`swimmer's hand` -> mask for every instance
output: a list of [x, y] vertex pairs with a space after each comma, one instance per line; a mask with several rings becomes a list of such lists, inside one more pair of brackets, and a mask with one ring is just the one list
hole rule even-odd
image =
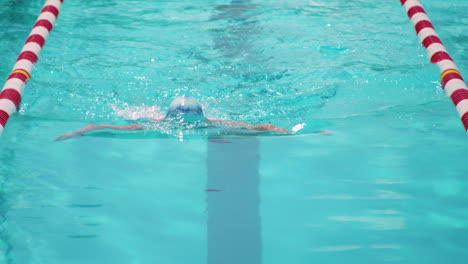
[[69, 139], [71, 138], [83, 136], [84, 133], [107, 128], [109, 129], [122, 130], [141, 130], [145, 128], [136, 124], [120, 126], [110, 125], [100, 125], [90, 124], [74, 132], [67, 133], [60, 136], [54, 139], [54, 141], [59, 141]]

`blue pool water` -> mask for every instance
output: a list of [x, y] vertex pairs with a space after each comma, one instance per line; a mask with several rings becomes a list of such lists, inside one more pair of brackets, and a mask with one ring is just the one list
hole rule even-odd
[[[468, 168], [465, 152], [468, 148], [467, 138], [453, 105], [440, 88], [438, 68], [430, 63], [399, 1], [296, 0], [176, 1], [113, 0], [99, 1], [65, 1], [58, 21], [46, 44], [25, 91], [20, 112], [11, 118], [0, 141], [0, 263], [62, 264], [95, 263], [135, 264], [146, 263], [270, 264], [289, 263], [465, 263], [468, 256]], [[267, 134], [255, 137], [226, 135], [165, 127], [162, 132], [144, 131], [125, 133], [106, 131], [55, 143], [54, 138], [90, 123], [119, 124], [161, 117], [172, 99], [181, 94], [190, 94], [202, 102], [208, 117], [253, 123], [271, 123], [288, 128], [305, 122], [305, 128], [290, 136]], [[461, 73], [467, 76], [468, 4], [465, 0], [426, 0], [423, 4]], [[0, 77], [6, 79], [44, 1], [4, 1], [0, 4], [1, 50]], [[312, 135], [320, 130], [328, 130], [332, 135]]]

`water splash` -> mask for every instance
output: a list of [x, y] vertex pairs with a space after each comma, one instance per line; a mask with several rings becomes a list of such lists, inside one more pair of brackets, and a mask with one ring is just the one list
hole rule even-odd
[[165, 114], [160, 108], [159, 106], [130, 106], [127, 104], [122, 104], [123, 108], [120, 108], [121, 106], [120, 107], [116, 105], [111, 105], [112, 109], [113, 109], [117, 116], [123, 117], [126, 120], [150, 119], [160, 120], [164, 118]]

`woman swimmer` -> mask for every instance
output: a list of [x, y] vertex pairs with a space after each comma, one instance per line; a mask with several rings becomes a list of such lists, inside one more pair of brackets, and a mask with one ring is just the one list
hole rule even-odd
[[[275, 126], [268, 123], [258, 124], [254, 125], [242, 122], [235, 122], [219, 120], [209, 119], [204, 116], [202, 107], [196, 99], [190, 96], [184, 95], [175, 99], [170, 105], [167, 114], [163, 119], [155, 120], [152, 121], [159, 122], [166, 120], [175, 120], [181, 123], [206, 122], [209, 124], [217, 124], [226, 125], [238, 128], [273, 132], [280, 133], [291, 133], [287, 129]], [[145, 128], [136, 124], [119, 126], [115, 125], [100, 125], [90, 124], [76, 131], [64, 134], [56, 138], [55, 141], [65, 140], [70, 138], [82, 136], [84, 133], [104, 129], [127, 130], [142, 130]]]

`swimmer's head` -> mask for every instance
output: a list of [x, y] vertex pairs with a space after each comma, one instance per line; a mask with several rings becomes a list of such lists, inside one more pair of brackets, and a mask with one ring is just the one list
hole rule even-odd
[[196, 121], [200, 121], [205, 119], [202, 107], [198, 101], [194, 98], [190, 96], [185, 95], [178, 97], [170, 104], [166, 117], [166, 118], [171, 119], [184, 119], [181, 121], [191, 122]]

